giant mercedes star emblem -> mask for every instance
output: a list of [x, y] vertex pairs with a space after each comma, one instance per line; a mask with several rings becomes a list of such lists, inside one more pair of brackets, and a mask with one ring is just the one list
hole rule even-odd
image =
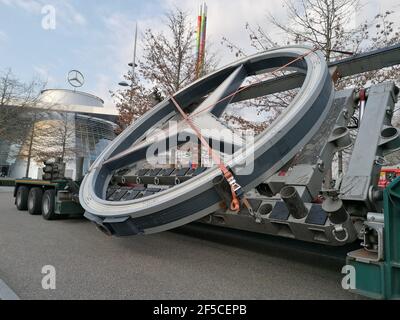
[[[221, 175], [221, 171], [217, 165], [192, 171], [188, 168], [184, 168], [184, 172], [178, 167], [174, 167], [176, 179], [171, 182], [171, 170], [164, 167], [156, 167], [152, 170], [148, 170], [141, 165], [148, 160], [148, 155], [161, 146], [159, 150], [171, 150], [171, 144], [167, 141], [174, 141], [178, 134], [193, 136], [192, 130], [174, 105], [175, 101], [188, 114], [197, 127], [203, 130], [202, 136], [219, 156], [226, 158], [225, 164], [234, 171], [245, 163], [244, 169], [252, 167], [247, 174], [236, 175], [238, 182], [246, 193], [270, 177], [301, 150], [315, 134], [327, 115], [333, 100], [334, 89], [327, 65], [321, 52], [304, 47], [295, 46], [275, 49], [242, 59], [200, 79], [154, 107], [117, 137], [103, 152], [94, 163], [82, 183], [79, 198], [87, 217], [109, 233], [121, 235], [148, 234], [169, 230], [207, 216], [218, 209], [221, 201], [213, 185], [213, 180]], [[241, 141], [239, 137], [234, 139], [236, 132], [219, 119], [230, 103], [234, 101], [233, 97], [240, 89], [248, 77], [259, 76], [286, 65], [288, 71], [296, 71], [304, 74], [304, 81], [295, 98], [279, 117], [262, 133], [256, 136], [251, 145]], [[261, 90], [254, 90], [254, 96], [246, 95], [243, 100], [259, 97], [267, 94]], [[175, 123], [179, 130], [168, 132], [169, 123]], [[145, 184], [156, 185], [146, 189]], [[141, 180], [144, 176], [152, 181]], [[125, 188], [116, 191], [112, 188]], [[219, 132], [226, 132], [221, 137]]]

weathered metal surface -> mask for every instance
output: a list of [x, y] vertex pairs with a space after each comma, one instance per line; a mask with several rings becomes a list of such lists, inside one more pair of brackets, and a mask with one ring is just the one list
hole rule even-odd
[[[237, 176], [238, 180], [246, 192], [258, 186], [298, 153], [319, 129], [330, 109], [333, 99], [333, 84], [326, 64], [321, 53], [311, 52], [309, 48], [299, 47], [287, 47], [273, 50], [241, 60], [214, 73], [194, 83], [176, 94], [175, 98], [185, 110], [208, 93], [213, 103], [235, 91], [246, 77], [261, 73], [277, 68], [303, 56], [290, 66], [290, 70], [297, 70], [307, 75], [297, 96], [277, 121], [254, 141], [254, 163], [246, 153], [235, 153], [226, 164], [234, 170], [240, 168], [240, 163], [246, 162], [248, 166], [255, 166], [250, 174]], [[201, 218], [217, 210], [220, 200], [212, 185], [212, 180], [221, 173], [217, 167], [210, 168], [196, 178], [157, 194], [137, 200], [122, 202], [111, 202], [106, 200], [106, 191], [115, 171], [144, 159], [150, 144], [143, 139], [150, 129], [164, 124], [171, 119], [178, 120], [178, 127], [182, 122], [169, 98], [154, 108], [117, 138], [96, 161], [83, 182], [80, 193], [80, 201], [88, 213], [87, 217], [101, 225], [106, 217], [108, 222], [104, 226], [116, 234], [125, 235], [140, 233], [152, 233], [167, 230]], [[218, 116], [228, 104], [224, 103], [205, 115], [211, 119], [213, 110]], [[212, 126], [218, 129], [227, 129], [220, 122], [212, 120]], [[195, 122], [205, 116], [203, 112], [193, 117]], [[219, 141], [210, 135], [209, 139]], [[187, 128], [183, 122], [183, 128]]]

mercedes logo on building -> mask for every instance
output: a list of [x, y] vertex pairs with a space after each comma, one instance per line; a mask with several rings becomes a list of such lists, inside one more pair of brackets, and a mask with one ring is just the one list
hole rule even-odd
[[81, 87], [84, 85], [85, 79], [83, 75], [80, 71], [76, 70], [70, 70], [68, 74], [68, 78], [67, 78], [69, 83], [72, 87], [77, 88]]

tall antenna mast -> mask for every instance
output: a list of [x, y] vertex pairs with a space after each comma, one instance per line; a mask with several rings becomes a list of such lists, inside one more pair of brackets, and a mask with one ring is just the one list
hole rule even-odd
[[197, 47], [196, 45], [197, 51], [196, 77], [199, 78], [202, 74], [204, 70], [205, 54], [206, 39], [207, 25], [207, 14], [208, 8], [205, 2], [200, 7], [199, 12], [197, 30]]
[[138, 25], [136, 21], [135, 35], [134, 44], [134, 45], [133, 63], [132, 64], [132, 75], [133, 81], [135, 77], [136, 59], [137, 51], [137, 47], [138, 29]]

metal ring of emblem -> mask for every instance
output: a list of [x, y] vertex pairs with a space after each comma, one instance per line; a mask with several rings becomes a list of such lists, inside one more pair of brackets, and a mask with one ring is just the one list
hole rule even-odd
[[82, 87], [84, 85], [85, 81], [85, 79], [83, 75], [80, 71], [76, 70], [72, 70], [70, 71], [69, 71], [67, 79], [69, 84], [73, 87], [76, 88]]
[[[195, 110], [202, 110], [216, 102], [215, 106], [207, 112], [199, 113], [193, 116], [193, 121], [199, 126], [212, 126], [222, 129], [224, 125], [218, 119], [232, 99], [222, 101], [220, 99], [237, 92], [246, 78], [263, 74], [292, 62], [297, 58], [304, 56], [289, 66], [288, 70], [300, 72], [305, 75], [304, 81], [297, 95], [277, 119], [262, 133], [255, 138], [253, 149], [254, 162], [249, 161], [247, 152], [234, 153], [231, 160], [225, 164], [235, 171], [243, 163], [255, 166], [250, 174], [236, 176], [238, 182], [247, 192], [265, 181], [297, 154], [320, 128], [332, 104], [334, 89], [327, 65], [321, 52], [300, 46], [294, 46], [275, 49], [240, 60], [198, 80], [175, 94], [174, 98], [186, 111], [196, 103], [201, 105]], [[113, 176], [119, 169], [128, 167], [144, 159], [148, 145], [146, 137], [156, 127], [162, 127], [171, 119], [178, 120], [178, 125], [183, 122], [170, 98], [166, 99], [152, 109], [128, 128], [111, 143], [95, 162], [82, 183], [80, 190], [80, 201], [85, 210], [97, 219], [112, 221], [128, 221], [132, 230], [129, 234], [143, 233], [148, 234], [171, 229], [205, 217], [218, 209], [220, 200], [212, 184], [213, 179], [221, 174], [218, 166], [211, 167], [195, 178], [153, 195], [139, 199], [123, 202], [106, 201], [107, 188]]]

